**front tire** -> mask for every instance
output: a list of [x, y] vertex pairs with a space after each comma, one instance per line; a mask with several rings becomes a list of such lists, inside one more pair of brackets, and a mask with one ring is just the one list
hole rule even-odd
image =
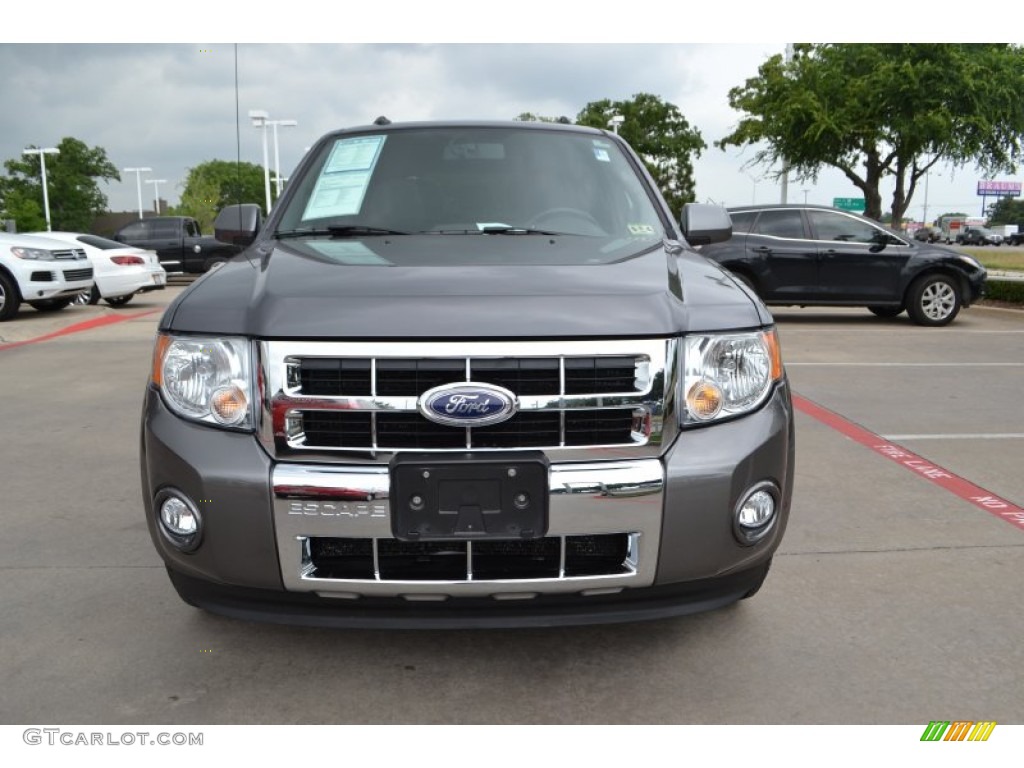
[[74, 297], [48, 299], [28, 302], [28, 304], [40, 312], [53, 312], [62, 310], [71, 304]]
[[912, 320], [919, 325], [937, 327], [949, 324], [958, 314], [962, 304], [959, 288], [955, 279], [941, 274], [933, 274], [921, 277], [910, 286], [907, 307], [908, 313]]
[[21, 298], [16, 285], [13, 280], [0, 270], [0, 322], [8, 320], [14, 317], [17, 313], [21, 302]]

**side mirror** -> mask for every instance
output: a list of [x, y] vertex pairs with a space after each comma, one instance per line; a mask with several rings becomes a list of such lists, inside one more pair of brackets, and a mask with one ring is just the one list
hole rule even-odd
[[214, 222], [214, 236], [219, 241], [234, 245], [247, 246], [254, 241], [262, 226], [262, 215], [260, 207], [255, 204], [237, 204], [227, 206], [219, 212]]
[[728, 240], [732, 235], [732, 223], [730, 215], [724, 207], [716, 205], [692, 203], [688, 203], [684, 205], [680, 220], [682, 231], [686, 239], [691, 246], [705, 245]]

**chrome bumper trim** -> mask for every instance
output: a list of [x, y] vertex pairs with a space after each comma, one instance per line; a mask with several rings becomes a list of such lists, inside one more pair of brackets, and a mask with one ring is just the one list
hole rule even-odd
[[[313, 578], [308, 552], [311, 537], [373, 538], [375, 564], [378, 539], [392, 539], [389, 496], [390, 484], [387, 466], [323, 466], [276, 464], [273, 473], [275, 527], [283, 582], [287, 590], [347, 598], [357, 595], [381, 597], [450, 596], [486, 596], [588, 592], [648, 586], [654, 583], [660, 537], [665, 478], [662, 464], [658, 459], [553, 465], [549, 472], [549, 537], [562, 537], [559, 578], [473, 581], [470, 555], [466, 581], [381, 581], [378, 567], [374, 581]], [[608, 533], [630, 533], [629, 552], [623, 574], [565, 577], [565, 537]]]

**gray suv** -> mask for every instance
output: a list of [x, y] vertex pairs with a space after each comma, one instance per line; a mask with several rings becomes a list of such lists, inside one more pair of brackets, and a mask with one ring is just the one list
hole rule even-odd
[[193, 606], [239, 618], [340, 627], [484, 627], [596, 623], [651, 619], [717, 608], [754, 594], [763, 582], [786, 527], [792, 488], [794, 445], [791, 400], [772, 317], [753, 293], [690, 247], [729, 238], [730, 218], [720, 207], [688, 206], [676, 222], [637, 155], [614, 133], [571, 125], [511, 123], [378, 123], [327, 134], [305, 157], [265, 225], [252, 205], [228, 209], [219, 216], [218, 239], [251, 244], [242, 255], [196, 282], [171, 304], [160, 324], [142, 423], [141, 467], [146, 521], [177, 592]]

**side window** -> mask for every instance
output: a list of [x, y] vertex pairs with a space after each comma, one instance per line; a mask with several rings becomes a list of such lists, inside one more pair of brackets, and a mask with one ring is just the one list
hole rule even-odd
[[792, 209], [786, 210], [779, 210], [762, 211], [752, 232], [758, 234], [793, 239], [805, 239], [806, 235], [804, 230], [803, 221], [800, 211]]
[[738, 212], [730, 214], [732, 221], [733, 233], [745, 233], [749, 232], [756, 216], [758, 214], [752, 210], [747, 212]]
[[171, 239], [176, 237], [178, 232], [178, 226], [176, 221], [171, 220], [169, 221], [164, 220], [160, 221], [152, 222], [154, 229], [152, 237], [156, 239]]
[[126, 240], [142, 240], [147, 239], [148, 235], [147, 229], [144, 221], [138, 221], [124, 227], [120, 232], [120, 237]]
[[194, 220], [186, 222], [186, 230], [185, 234], [189, 237], [199, 237], [200, 235], [197, 224]]
[[821, 240], [870, 244], [889, 241], [888, 233], [872, 225], [852, 217], [826, 211], [808, 211], [816, 240]]

